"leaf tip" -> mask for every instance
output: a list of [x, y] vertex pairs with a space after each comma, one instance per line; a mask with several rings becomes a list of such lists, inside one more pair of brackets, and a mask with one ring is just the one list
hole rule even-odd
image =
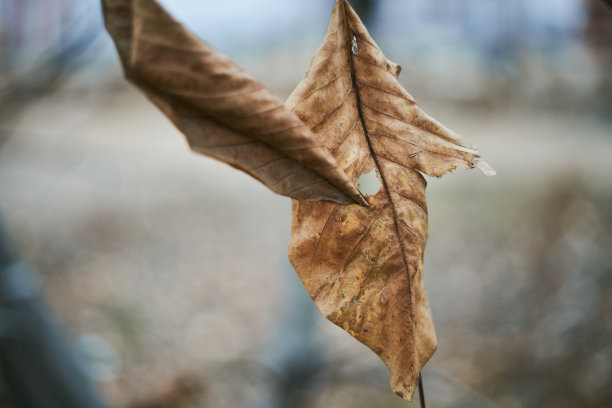
[[369, 207], [369, 203], [365, 197], [360, 191], [359, 194], [359, 198], [356, 203], [362, 206], [367, 208]]
[[474, 160], [474, 167], [478, 168], [482, 173], [483, 174], [488, 177], [493, 177], [497, 175], [497, 171], [490, 166], [487, 162], [478, 158]]
[[392, 385], [391, 386], [392, 391], [398, 396], [403, 399], [409, 402], [413, 402], [413, 397], [417, 387], [417, 384], [412, 382], [408, 383], [404, 383]]

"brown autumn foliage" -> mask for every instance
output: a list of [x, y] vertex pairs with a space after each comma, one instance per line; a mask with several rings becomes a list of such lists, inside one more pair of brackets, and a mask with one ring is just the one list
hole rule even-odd
[[[424, 113], [396, 79], [401, 67], [386, 59], [346, 0], [337, 0], [325, 38], [312, 60], [309, 71], [288, 100], [287, 107], [228, 58], [196, 38], [172, 18], [153, 0], [103, 0], [106, 26], [116, 44], [127, 78], [146, 94], [186, 136], [192, 149], [223, 161], [252, 175], [277, 193], [294, 198], [292, 232], [289, 257], [308, 292], [322, 314], [376, 352], [391, 371], [391, 389], [404, 398], [411, 399], [419, 380], [419, 373], [436, 349], [436, 337], [423, 281], [423, 258], [427, 235], [426, 182], [421, 173], [438, 177], [454, 169], [478, 167], [489, 176], [495, 172], [479, 159], [479, 152], [467, 141]], [[354, 187], [362, 175], [376, 175], [378, 189], [364, 196]]]
[[173, 19], [157, 2], [149, 0], [103, 0], [106, 27], [116, 45], [126, 78], [140, 88], [144, 93], [184, 134], [193, 150], [225, 162], [258, 179], [276, 193], [303, 200], [329, 200], [341, 203], [367, 204], [355, 186], [339, 168], [334, 159], [307, 127], [276, 97], [226, 56], [195, 37], [184, 27]]
[[423, 280], [422, 267], [427, 234], [426, 182], [420, 172], [438, 177], [457, 167], [470, 168], [478, 164], [478, 151], [467, 141], [424, 113], [396, 79], [401, 68], [385, 57], [347, 1], [336, 2], [324, 41], [312, 60], [309, 72], [286, 103], [322, 140], [351, 179], [356, 181], [361, 175], [375, 171], [380, 186], [377, 192], [368, 196], [369, 208], [352, 205], [342, 206], [327, 202], [293, 202], [292, 238], [288, 255], [303, 283], [322, 314], [376, 352], [391, 371], [391, 388], [400, 396], [410, 399], [418, 383], [420, 371], [436, 349], [437, 342]]

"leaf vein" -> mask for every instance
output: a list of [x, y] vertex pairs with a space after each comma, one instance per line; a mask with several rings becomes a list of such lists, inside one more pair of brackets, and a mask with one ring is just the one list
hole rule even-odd
[[418, 147], [421, 151], [425, 151], [430, 153], [435, 154], [441, 155], [469, 162], [469, 161], [464, 158], [447, 153], [434, 151], [421, 146], [421, 145], [394, 136], [379, 132], [372, 132], [369, 134], [393, 139]]
[[334, 108], [329, 112], [316, 124], [312, 127], [313, 130], [322, 124], [337, 111], [346, 103], [347, 97], [354, 89], [352, 88], [343, 96], [342, 101], [338, 106]]
[[360, 84], [366, 87], [368, 87], [391, 95], [404, 100], [408, 102], [413, 105], [417, 104], [416, 103], [415, 101], [411, 99], [401, 95], [399, 95], [395, 93], [370, 84], [368, 84], [362, 81], [356, 81]]
[[401, 118], [399, 118], [385, 112], [380, 111], [368, 105], [363, 104], [363, 106], [373, 111], [389, 117], [398, 121], [406, 124], [417, 129], [419, 129], [435, 137], [441, 138], [458, 147], [463, 151], [470, 153], [476, 154], [477, 151], [470, 149], [458, 146], [448, 137], [440, 134], [435, 133], [429, 130], [409, 122]]
[[318, 92], [319, 92], [338, 80], [339, 79], [340, 79], [349, 68], [347, 64], [345, 67], [343, 67], [339, 74], [334, 78], [330, 80], [326, 83], [320, 87], [316, 89], [298, 101], [292, 108], [292, 110], [293, 110], [303, 102]]
[[330, 151], [333, 153], [344, 144], [344, 143], [348, 138], [359, 121], [359, 118], [357, 117], [350, 129], [346, 133], [343, 137], [340, 143], [333, 149]]

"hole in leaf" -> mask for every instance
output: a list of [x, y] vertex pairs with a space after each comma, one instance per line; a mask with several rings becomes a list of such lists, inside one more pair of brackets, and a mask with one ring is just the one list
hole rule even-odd
[[363, 174], [358, 178], [357, 183], [359, 187], [359, 191], [364, 195], [373, 195], [377, 193], [380, 189], [382, 185], [376, 174], [376, 170], [372, 170], [368, 173]]

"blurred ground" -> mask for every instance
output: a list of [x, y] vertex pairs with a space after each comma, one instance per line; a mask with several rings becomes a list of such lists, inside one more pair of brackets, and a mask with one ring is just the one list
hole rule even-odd
[[[411, 407], [388, 390], [388, 372], [371, 352], [320, 316], [310, 303], [286, 258], [290, 221], [290, 200], [273, 194], [247, 176], [213, 160], [190, 153], [183, 138], [159, 112], [120, 77], [116, 60], [104, 58], [108, 44], [50, 92], [41, 95], [1, 123], [0, 168], [0, 213], [22, 253], [39, 271], [46, 296], [87, 360], [103, 395], [116, 407], [264, 407], [293, 382], [300, 385], [276, 406], [331, 407]], [[572, 62], [555, 68], [554, 60], [526, 56], [511, 76], [482, 75], [471, 63], [454, 62], [467, 79], [447, 76], [449, 56], [441, 60], [438, 76], [411, 62], [416, 55], [393, 45], [386, 56], [403, 64], [402, 82], [428, 112], [472, 141], [500, 174], [491, 181], [473, 172], [458, 171], [441, 179], [429, 179], [430, 237], [426, 253], [425, 278], [439, 339], [439, 350], [424, 371], [428, 407], [608, 407], [612, 405], [612, 136], [608, 88], [610, 60], [582, 48], [566, 57]], [[302, 46], [239, 56], [240, 63], [284, 99], [306, 70], [313, 47]]]

